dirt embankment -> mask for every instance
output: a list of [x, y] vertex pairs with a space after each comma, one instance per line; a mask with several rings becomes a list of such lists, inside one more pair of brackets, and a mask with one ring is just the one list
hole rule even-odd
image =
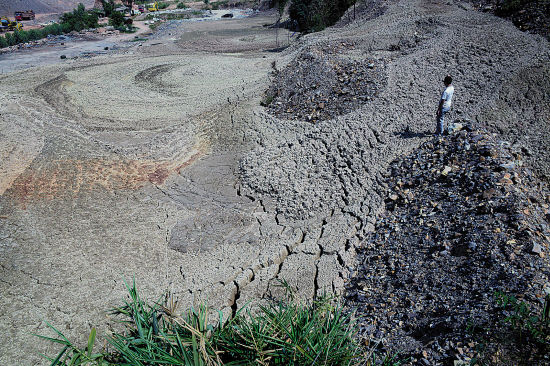
[[73, 10], [79, 3], [83, 3], [87, 7], [93, 6], [95, 0], [12, 0], [8, 1], [2, 1], [0, 4], [0, 16], [6, 16], [13, 17], [13, 13], [16, 11], [33, 10], [36, 14], [46, 13], [65, 12]]

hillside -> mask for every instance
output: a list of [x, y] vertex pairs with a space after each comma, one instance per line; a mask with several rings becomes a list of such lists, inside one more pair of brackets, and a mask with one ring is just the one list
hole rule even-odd
[[5, 15], [12, 18], [15, 11], [32, 9], [38, 14], [43, 13], [53, 13], [70, 11], [76, 7], [78, 3], [82, 3], [87, 7], [91, 7], [95, 1], [91, 0], [11, 0], [9, 1], [4, 1], [0, 2], [0, 15]]

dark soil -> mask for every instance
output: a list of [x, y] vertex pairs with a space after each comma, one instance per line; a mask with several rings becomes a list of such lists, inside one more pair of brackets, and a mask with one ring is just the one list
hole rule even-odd
[[355, 60], [351, 57], [341, 55], [356, 49], [352, 42], [339, 42], [330, 44], [324, 44], [306, 47], [291, 63], [282, 70], [275, 70], [273, 83], [266, 93], [263, 104], [267, 106], [271, 113], [278, 117], [289, 119], [313, 121], [330, 119], [345, 114], [376, 97], [379, 89], [385, 84], [386, 80], [383, 64], [364, 57]]
[[487, 362], [495, 364], [520, 364], [522, 360], [528, 364], [547, 364], [549, 360], [530, 347], [504, 346], [502, 342], [469, 333], [472, 324], [491, 333], [512, 337], [499, 321], [505, 317], [493, 300], [495, 292], [500, 291], [515, 295], [536, 309], [541, 310], [545, 291], [550, 290], [549, 244], [550, 240], [550, 192], [522, 162], [520, 153], [494, 135], [464, 131], [427, 142], [412, 154], [393, 163], [387, 178], [386, 214], [379, 219], [374, 232], [368, 235], [358, 252], [358, 268], [348, 288], [348, 301], [364, 319], [363, 334], [376, 340], [383, 340], [384, 348], [392, 353], [398, 351], [413, 364], [430, 365], [452, 365], [455, 360], [471, 360], [484, 345]]
[[494, 13], [496, 15], [511, 20], [519, 29], [532, 33], [539, 34], [550, 40], [550, 1], [546, 0], [472, 0], [472, 4], [482, 11]]

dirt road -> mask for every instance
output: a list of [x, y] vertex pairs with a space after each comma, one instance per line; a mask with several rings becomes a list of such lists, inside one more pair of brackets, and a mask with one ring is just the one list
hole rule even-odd
[[[41, 364], [37, 352], [51, 353], [56, 348], [37, 341], [30, 333], [45, 333], [44, 318], [73, 339], [84, 342], [91, 326], [97, 326], [101, 338], [107, 333], [105, 310], [125, 296], [122, 280], [135, 277], [144, 295], [154, 300], [168, 289], [178, 297], [183, 308], [205, 299], [228, 314], [250, 300], [278, 294], [275, 278], [285, 279], [306, 298], [324, 290], [340, 292], [354, 265], [354, 247], [370, 229], [382, 206], [379, 178], [393, 158], [416, 147], [434, 127], [433, 119], [443, 74], [452, 73], [456, 81], [455, 117], [469, 118], [480, 124], [492, 123], [491, 113], [525, 110], [538, 123], [525, 138], [540, 147], [543, 129], [548, 129], [548, 94], [541, 94], [542, 101], [506, 105], [509, 83], [525, 83], [522, 73], [538, 74], [541, 87], [548, 87], [548, 43], [541, 38], [524, 34], [505, 21], [470, 10], [464, 5], [411, 0], [391, 3], [382, 15], [370, 20], [358, 19], [347, 26], [303, 37], [282, 53], [275, 53], [275, 31], [262, 26], [276, 19], [266, 16], [208, 23], [173, 23], [148, 42], [108, 55], [1, 75], [0, 166], [0, 335], [2, 365]], [[356, 47], [341, 52], [345, 57], [374, 59], [385, 65], [386, 83], [376, 97], [345, 116], [315, 124], [277, 119], [259, 105], [274, 68], [283, 69], [307, 46], [322, 49], [344, 41]], [[498, 128], [512, 124], [504, 119]]]

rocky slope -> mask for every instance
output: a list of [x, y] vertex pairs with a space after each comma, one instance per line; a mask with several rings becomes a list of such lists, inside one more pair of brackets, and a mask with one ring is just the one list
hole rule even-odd
[[[484, 338], [471, 334], [471, 324], [496, 333], [510, 331], [498, 322], [506, 317], [498, 308], [494, 297], [496, 290], [518, 296], [541, 314], [545, 293], [550, 291], [550, 191], [522, 161], [521, 152], [514, 149], [497, 135], [489, 135], [476, 131], [462, 131], [449, 137], [428, 141], [411, 154], [392, 163], [386, 179], [388, 186], [385, 202], [386, 212], [378, 221], [374, 230], [361, 245], [358, 254], [358, 265], [347, 294], [350, 306], [358, 308], [358, 314], [364, 321], [364, 333], [376, 341], [382, 339], [391, 353], [400, 351], [403, 358], [410, 357], [413, 364], [452, 364], [454, 360], [469, 361], [475, 357]], [[550, 363], [548, 359], [531, 348], [501, 349], [497, 343], [483, 344], [487, 358], [497, 364], [518, 362], [522, 358], [533, 364]]]

